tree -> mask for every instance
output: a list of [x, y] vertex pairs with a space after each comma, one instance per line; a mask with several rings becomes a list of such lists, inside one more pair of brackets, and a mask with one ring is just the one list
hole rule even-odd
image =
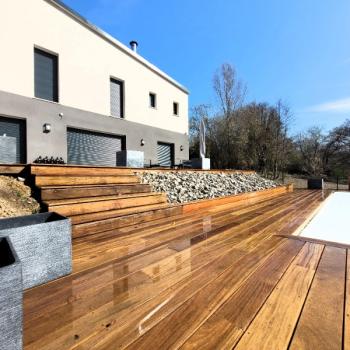
[[350, 120], [346, 120], [341, 126], [335, 128], [329, 132], [325, 139], [325, 142], [322, 160], [323, 166], [324, 171], [327, 175], [335, 177], [339, 176], [341, 177], [345, 177], [350, 175]]
[[245, 84], [240, 80], [238, 79], [236, 71], [233, 65], [228, 63], [224, 63], [215, 73], [213, 77], [213, 88], [216, 95], [219, 101], [222, 112], [222, 114], [226, 119], [233, 115], [231, 114], [235, 111], [242, 106], [244, 101], [247, 89]]
[[[219, 106], [215, 120], [211, 120], [208, 126], [208, 133], [211, 137], [210, 148], [215, 156], [213, 160], [213, 165], [218, 167], [227, 168], [231, 168], [237, 166], [238, 157], [237, 153], [239, 150], [237, 146], [239, 138], [237, 112], [243, 104], [246, 93], [246, 86], [237, 76], [234, 66], [225, 62], [214, 74], [213, 79], [213, 86], [214, 92], [219, 102]], [[225, 153], [225, 157], [221, 156]]]
[[291, 108], [280, 100], [274, 105], [262, 102], [244, 103], [247, 88], [244, 83], [238, 79], [236, 71], [232, 65], [225, 63], [213, 74], [213, 89], [218, 101], [217, 109], [213, 111], [208, 105], [203, 104], [193, 108], [190, 121], [190, 151], [191, 157], [198, 157], [199, 151], [199, 120], [205, 117], [207, 126], [207, 152], [211, 159], [212, 167], [222, 169], [228, 168], [256, 170], [265, 176], [275, 179], [281, 178], [286, 171], [316, 176], [321, 175], [326, 175], [330, 177], [350, 175], [350, 120], [332, 130], [327, 134], [323, 134], [319, 127], [313, 127], [294, 138], [289, 137], [289, 127], [292, 117]]
[[321, 128], [317, 127], [313, 127], [308, 129], [306, 133], [301, 133], [297, 136], [295, 144], [299, 151], [301, 159], [303, 171], [310, 175], [317, 176], [321, 175], [323, 171], [323, 161], [322, 163], [323, 155], [323, 148], [325, 137], [322, 133]]

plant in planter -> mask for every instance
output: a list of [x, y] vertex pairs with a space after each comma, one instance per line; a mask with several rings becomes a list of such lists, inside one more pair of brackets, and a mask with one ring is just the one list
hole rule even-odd
[[23, 292], [22, 281], [22, 273], [21, 264], [15, 251], [8, 238], [4, 237], [0, 239], [0, 348], [13, 350], [22, 349], [22, 326], [23, 314], [22, 307]]
[[56, 213], [50, 212], [0, 220], [0, 237], [8, 236], [22, 264], [23, 280], [23, 288], [25, 289], [45, 283], [71, 273], [72, 269], [71, 226], [70, 220]]

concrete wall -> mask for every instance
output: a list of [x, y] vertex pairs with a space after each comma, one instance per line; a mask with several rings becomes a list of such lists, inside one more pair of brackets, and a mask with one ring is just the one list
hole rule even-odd
[[[67, 162], [67, 127], [71, 127], [93, 131], [98, 131], [118, 135], [126, 136], [126, 149], [142, 151], [145, 153], [145, 163], [149, 163], [150, 159], [153, 163], [157, 163], [157, 141], [175, 143], [175, 163], [179, 163], [183, 160], [187, 160], [189, 152], [188, 135], [184, 133], [173, 132], [168, 130], [149, 126], [122, 119], [115, 118], [60, 105], [46, 101], [21, 96], [2, 91], [0, 91], [0, 116], [16, 118], [21, 118], [26, 120], [27, 143], [27, 162], [32, 162], [39, 156], [48, 156], [61, 157]], [[50, 123], [53, 130], [49, 133], [43, 133], [43, 124]], [[140, 145], [141, 139], [145, 140], [145, 146]], [[181, 144], [185, 148], [180, 152]], [[63, 117], [58, 116], [63, 112]]]
[[[68, 106], [106, 116], [110, 115], [110, 76], [125, 81], [125, 121], [116, 121], [106, 117], [94, 116], [86, 117], [86, 113], [75, 112], [65, 121], [59, 121], [57, 115], [47, 116], [52, 112], [67, 109], [56, 104], [43, 103], [37, 100], [33, 101], [30, 112], [22, 114], [28, 117], [28, 113], [35, 119], [28, 124], [28, 143], [32, 142], [31, 136], [36, 138], [41, 129], [30, 125], [40, 124], [44, 119], [48, 122], [55, 119], [55, 126], [52, 133], [37, 139], [37, 148], [42, 148], [51, 143], [60, 140], [67, 124], [76, 125], [89, 129], [121, 132], [131, 127], [133, 122], [178, 133], [182, 135], [188, 132], [188, 95], [181, 86], [137, 54], [115, 41], [107, 39], [87, 25], [83, 25], [77, 18], [50, 0], [1, 0], [0, 7], [1, 62], [0, 67], [0, 90], [28, 97], [34, 98], [34, 46], [58, 54], [59, 66], [59, 103]], [[149, 92], [155, 92], [157, 96], [157, 109], [149, 108]], [[143, 131], [135, 130], [135, 138], [139, 138], [142, 133], [150, 137], [153, 129], [146, 127]], [[179, 102], [179, 116], [173, 116], [173, 101]], [[29, 153], [29, 160], [38, 152], [32, 149]], [[167, 133], [159, 131], [168, 142]], [[64, 153], [64, 146], [60, 149]], [[26, 99], [24, 104], [29, 105]]]

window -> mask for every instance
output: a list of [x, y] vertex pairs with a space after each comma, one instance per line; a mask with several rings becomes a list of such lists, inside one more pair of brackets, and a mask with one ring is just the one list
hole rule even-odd
[[176, 116], [180, 115], [179, 114], [179, 104], [177, 102], [173, 102], [173, 114]]
[[156, 94], [154, 93], [149, 93], [149, 104], [151, 108], [156, 108]]
[[112, 78], [110, 80], [110, 101], [111, 115], [114, 117], [124, 118], [124, 84], [122, 81]]
[[35, 93], [35, 97], [40, 98], [51, 101], [58, 102], [58, 58], [57, 56], [36, 48], [34, 50], [34, 77]]

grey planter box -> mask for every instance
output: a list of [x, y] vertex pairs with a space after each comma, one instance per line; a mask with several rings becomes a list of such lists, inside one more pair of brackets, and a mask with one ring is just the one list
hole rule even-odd
[[0, 350], [16, 350], [22, 349], [23, 317], [23, 306], [22, 273], [21, 264], [18, 257], [9, 240], [5, 237], [0, 239]]
[[323, 178], [312, 178], [308, 179], [308, 189], [324, 189], [324, 182]]
[[210, 158], [193, 158], [195, 159], [191, 159], [192, 168], [197, 169], [210, 170], [211, 166], [210, 162]]
[[140, 151], [124, 150], [122, 151], [118, 151], [117, 154], [117, 165], [119, 166], [123, 166], [137, 168], [143, 168], [144, 166], [144, 152]]
[[70, 220], [56, 213], [48, 212], [50, 213], [44, 213], [0, 220], [0, 237], [8, 236], [22, 264], [23, 282], [24, 289], [36, 286], [50, 281], [71, 273], [72, 269], [72, 254], [71, 231], [71, 225]]

